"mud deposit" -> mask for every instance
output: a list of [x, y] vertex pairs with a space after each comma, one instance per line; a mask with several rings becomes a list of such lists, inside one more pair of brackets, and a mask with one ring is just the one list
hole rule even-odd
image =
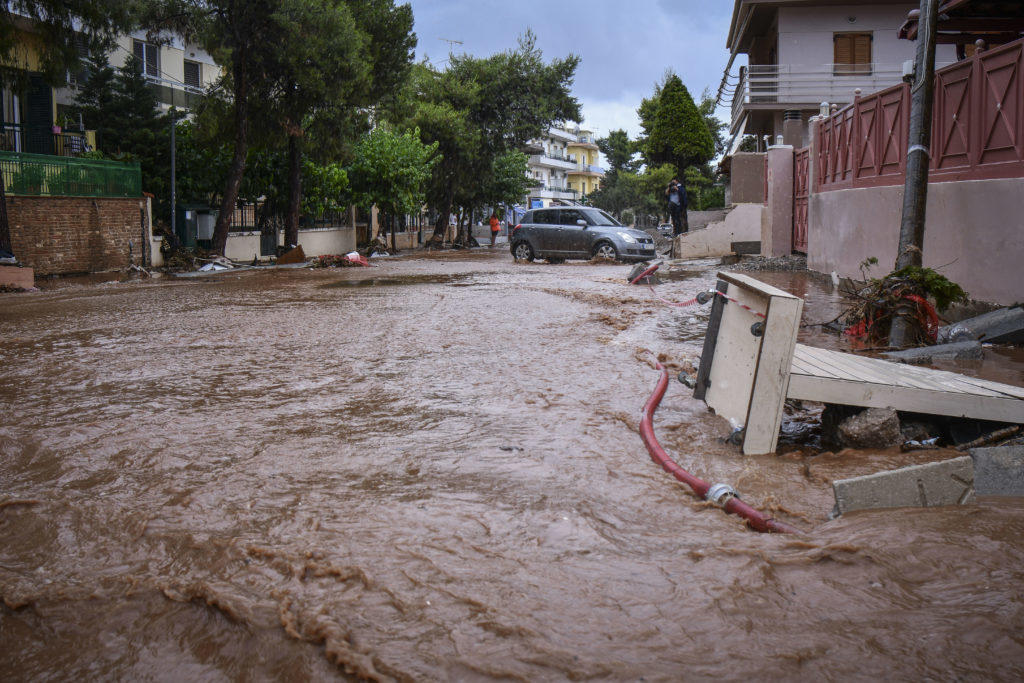
[[[674, 381], [654, 421], [662, 443], [683, 465], [706, 479], [731, 483], [750, 502], [807, 531], [803, 537], [757, 535], [716, 508], [709, 508], [651, 463], [637, 434], [639, 411], [658, 378], [648, 361], [658, 355], [679, 368], [698, 358], [707, 308], [676, 309], [658, 304], [648, 290], [622, 284], [628, 265], [514, 264], [503, 249], [494, 252], [391, 260], [372, 270], [246, 272], [180, 281], [90, 284], [0, 298], [0, 668], [5, 679], [299, 680], [358, 676], [407, 680], [678, 680], [686, 678], [1020, 680], [1024, 674], [1024, 505], [987, 502], [966, 507], [853, 514], [829, 523], [832, 479], [942, 456], [935, 452], [810, 454], [798, 447], [780, 456], [742, 457], [722, 441], [730, 428]], [[807, 321], [831, 319], [836, 301], [800, 273], [766, 273], [763, 278], [808, 298]], [[660, 297], [681, 301], [712, 285], [714, 268], [658, 286]], [[971, 369], [1021, 384], [1018, 359]], [[806, 327], [803, 341], [835, 346], [836, 337]]]

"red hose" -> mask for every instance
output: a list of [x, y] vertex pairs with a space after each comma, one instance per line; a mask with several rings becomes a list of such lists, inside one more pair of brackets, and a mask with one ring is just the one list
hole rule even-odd
[[[654, 392], [643, 408], [640, 426], [640, 435], [653, 461], [658, 464], [678, 480], [686, 484], [702, 499], [706, 499], [710, 488], [710, 484], [691, 474], [675, 463], [662, 447], [654, 435], [653, 416], [665, 393], [669, 382], [669, 372], [660, 363], [656, 366], [662, 373]], [[751, 527], [760, 532], [799, 533], [795, 528], [770, 518], [734, 496], [728, 499], [723, 507], [726, 512], [736, 514], [745, 519]]]

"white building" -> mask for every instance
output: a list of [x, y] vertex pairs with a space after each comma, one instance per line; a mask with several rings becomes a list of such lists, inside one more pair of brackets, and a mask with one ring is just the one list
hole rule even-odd
[[[866, 94], [897, 84], [904, 74], [904, 63], [915, 58], [915, 42], [898, 39], [897, 32], [910, 10], [919, 8], [919, 2], [904, 0], [875, 0], [839, 2], [832, 0], [736, 0], [727, 42], [731, 62], [742, 54], [748, 63], [739, 68], [738, 80], [733, 80], [731, 131], [737, 141], [745, 134], [760, 136], [768, 135], [773, 143], [780, 134], [786, 143], [801, 147], [807, 143], [807, 119], [819, 111], [822, 102], [843, 106], [852, 102], [858, 90]], [[939, 45], [936, 54], [936, 62], [940, 67], [956, 60], [956, 48], [951, 45]], [[721, 104], [727, 104], [729, 87], [720, 92]]]
[[[214, 61], [212, 57], [197, 45], [186, 43], [176, 36], [167, 44], [147, 43], [145, 31], [141, 30], [118, 38], [115, 47], [108, 56], [109, 64], [116, 69], [122, 66], [132, 53], [141, 61], [145, 77], [154, 86], [160, 106], [165, 109], [172, 107], [188, 110], [194, 106], [197, 97], [221, 76], [222, 70]], [[61, 110], [74, 104], [77, 86], [88, 74], [69, 74], [69, 87], [55, 90], [58, 119], [61, 120]]]
[[543, 137], [528, 142], [523, 152], [529, 154], [528, 175], [538, 186], [530, 190], [527, 199], [527, 208], [539, 208], [577, 200], [579, 193], [569, 187], [569, 174], [576, 171], [578, 163], [570, 158], [567, 150], [569, 146], [577, 142], [577, 135], [560, 128], [551, 127]]

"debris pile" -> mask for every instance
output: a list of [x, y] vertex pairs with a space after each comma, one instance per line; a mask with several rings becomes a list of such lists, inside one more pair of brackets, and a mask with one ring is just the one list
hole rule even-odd
[[[968, 296], [963, 289], [932, 269], [915, 266], [909, 266], [882, 277], [871, 279], [860, 289], [849, 289], [842, 292], [854, 302], [840, 317], [844, 325], [846, 334], [868, 346], [886, 346], [889, 342], [889, 331], [894, 319], [898, 316], [908, 321], [911, 332], [910, 338], [916, 346], [936, 344], [939, 330], [938, 310], [944, 310], [954, 303], [966, 302]], [[865, 262], [863, 268], [877, 263], [876, 258]]]
[[354, 251], [344, 255], [322, 255], [312, 258], [309, 263], [311, 268], [346, 267], [367, 267], [370, 265], [366, 257]]

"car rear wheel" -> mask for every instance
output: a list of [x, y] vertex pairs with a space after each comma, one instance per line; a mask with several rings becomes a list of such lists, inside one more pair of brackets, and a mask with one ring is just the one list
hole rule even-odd
[[534, 261], [534, 253], [532, 247], [526, 241], [520, 241], [515, 244], [512, 251], [513, 255], [516, 260], [524, 260], [530, 262]]
[[595, 258], [611, 260], [618, 260], [619, 255], [615, 246], [609, 242], [603, 241], [596, 244], [591, 254]]

